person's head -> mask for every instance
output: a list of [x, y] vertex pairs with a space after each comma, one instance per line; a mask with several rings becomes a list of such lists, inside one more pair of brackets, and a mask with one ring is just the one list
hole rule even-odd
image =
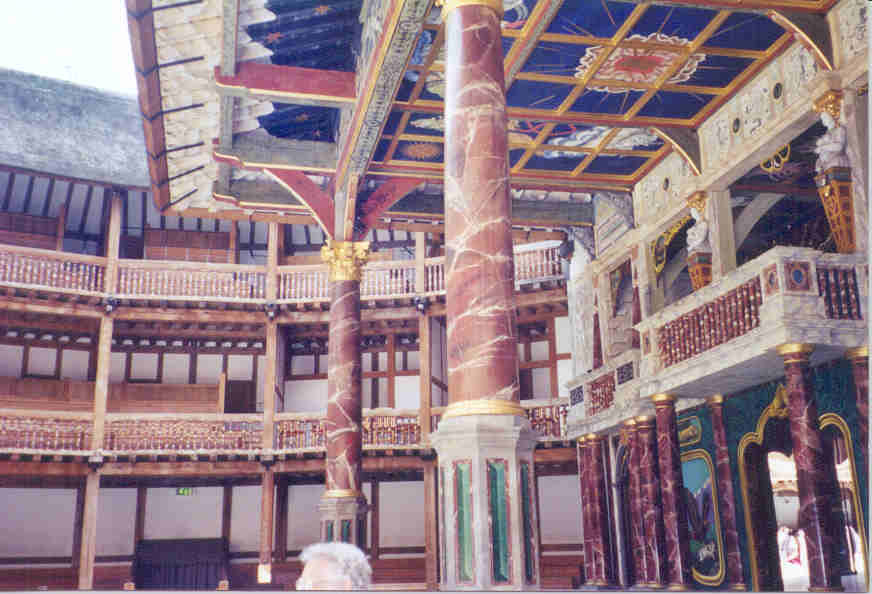
[[372, 571], [364, 553], [359, 548], [352, 544], [341, 542], [331, 542], [327, 543], [315, 543], [304, 548], [300, 555], [300, 559], [304, 564], [304, 569], [296, 585], [296, 590], [367, 590], [370, 584]]

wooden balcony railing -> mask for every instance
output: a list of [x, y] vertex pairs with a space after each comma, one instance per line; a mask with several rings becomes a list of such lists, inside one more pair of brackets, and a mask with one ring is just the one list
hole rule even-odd
[[326, 446], [324, 429], [320, 416], [313, 413], [278, 413], [275, 418], [274, 425], [274, 448], [279, 451], [292, 450], [323, 450]]
[[263, 267], [226, 264], [137, 260], [119, 260], [118, 292], [114, 297], [137, 299], [193, 300], [235, 302], [251, 302], [264, 301], [266, 294], [266, 273]]
[[364, 412], [363, 422], [363, 447], [390, 448], [400, 446], [421, 446], [421, 433], [418, 415], [416, 411], [403, 411], [388, 409], [376, 409]]
[[88, 413], [49, 412], [0, 409], [0, 449], [5, 450], [29, 451], [82, 452], [90, 450], [93, 425], [93, 415]]
[[106, 422], [103, 450], [112, 454], [131, 453], [228, 452], [249, 452], [262, 449], [263, 424], [261, 415], [216, 414], [204, 415], [178, 414], [108, 414]]
[[[111, 295], [106, 292], [106, 258], [33, 248], [0, 245], [0, 286], [45, 290], [70, 294], [140, 300], [255, 303], [266, 304], [267, 270], [262, 266], [195, 262], [118, 259], [117, 291]], [[425, 276], [419, 287], [417, 262], [413, 260], [373, 261], [365, 266], [361, 282], [361, 299], [381, 299], [410, 298], [418, 294], [431, 296], [445, 293], [444, 257], [426, 258], [420, 273]], [[279, 303], [329, 302], [329, 283], [326, 265], [281, 265], [277, 271], [277, 299]], [[563, 279], [557, 247], [547, 247], [515, 253], [515, 279], [517, 284]]]
[[[566, 440], [566, 419], [568, 412], [569, 403], [567, 398], [561, 398], [556, 401], [544, 400], [530, 400], [521, 402], [521, 406], [525, 409], [528, 418], [534, 431], [538, 432], [540, 441]], [[431, 432], [436, 430], [445, 409], [443, 406], [431, 409]]]
[[[626, 399], [634, 397], [639, 377], [640, 351], [636, 349], [630, 349], [607, 361], [602, 367], [574, 379], [569, 384], [574, 417], [590, 418], [610, 410], [618, 404], [626, 404]], [[575, 406], [583, 403], [583, 407]]]
[[105, 258], [34, 248], [26, 248], [3, 245], [0, 249], [0, 284], [22, 288], [32, 288], [49, 289], [59, 292], [101, 297], [104, 291], [104, 281], [106, 262]]
[[834, 319], [863, 320], [859, 287], [855, 268], [832, 267], [819, 265], [817, 269], [818, 277], [818, 293], [824, 298], [828, 319]]

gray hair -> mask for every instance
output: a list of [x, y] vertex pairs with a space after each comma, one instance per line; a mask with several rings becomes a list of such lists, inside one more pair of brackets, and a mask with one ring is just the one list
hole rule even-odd
[[299, 558], [304, 564], [316, 558], [324, 558], [336, 564], [341, 571], [342, 575], [349, 578], [353, 590], [367, 590], [370, 584], [372, 575], [372, 569], [363, 551], [353, 544], [342, 542], [325, 542], [311, 544], [302, 550]]

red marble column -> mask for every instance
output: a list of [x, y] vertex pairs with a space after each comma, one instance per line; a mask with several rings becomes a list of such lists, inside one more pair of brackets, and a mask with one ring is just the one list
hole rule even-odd
[[851, 362], [855, 387], [856, 403], [859, 421], [859, 438], [868, 459], [868, 372], [868, 346], [863, 346], [846, 351], [845, 356]]
[[788, 343], [777, 348], [784, 361], [790, 428], [797, 474], [800, 507], [799, 524], [804, 529], [808, 558], [810, 589], [818, 591], [841, 591], [840, 578], [836, 575], [835, 566], [836, 548], [831, 536], [828, 496], [839, 491], [831, 486], [831, 473], [826, 471], [827, 462], [823, 449], [818, 423], [818, 415], [814, 394], [809, 359], [814, 347], [808, 344]]
[[581, 436], [578, 440], [577, 454], [581, 497], [584, 558], [584, 580], [586, 584], [591, 585], [595, 582], [595, 570], [593, 544], [593, 537], [594, 531], [592, 526], [591, 509], [591, 499], [589, 475], [589, 450], [586, 436]]
[[646, 581], [645, 538], [643, 523], [641, 484], [639, 469], [641, 456], [637, 426], [635, 420], [631, 419], [624, 423], [627, 433], [627, 444], [629, 452], [629, 501], [631, 520], [630, 532], [634, 571], [635, 585], [642, 586]]
[[674, 403], [675, 397], [669, 394], [657, 394], [652, 397], [655, 407], [658, 459], [660, 475], [660, 485], [667, 563], [666, 581], [669, 590], [689, 590], [691, 573], [687, 521], [684, 499], [676, 415]]
[[645, 538], [644, 543], [645, 564], [646, 568], [645, 581], [649, 587], [660, 587], [663, 583], [663, 574], [665, 567], [664, 530], [660, 504], [660, 486], [657, 466], [655, 420], [653, 416], [641, 416], [636, 418], [637, 433], [640, 452], [640, 459], [638, 470], [640, 477], [641, 505]]
[[510, 201], [508, 179], [507, 125], [500, 18], [502, 3], [483, 0], [477, 5], [448, 0], [443, 7], [446, 56], [444, 191], [445, 197], [447, 354], [449, 405], [443, 417], [484, 412], [524, 415], [519, 403], [518, 364]]
[[733, 590], [745, 590], [741, 552], [740, 553], [735, 508], [735, 501], [728, 449], [726, 437], [723, 413], [723, 405], [724, 397], [720, 395], [710, 397], [707, 401], [712, 421], [713, 435], [715, 447], [718, 505], [720, 512], [720, 521], [724, 537], [726, 572], [724, 585]]
[[328, 347], [328, 398], [325, 427], [326, 447], [326, 481], [328, 493], [350, 491], [357, 495], [360, 489], [360, 468], [362, 445], [361, 421], [362, 417], [360, 341], [360, 302], [359, 281], [347, 280], [331, 282], [331, 299]]
[[589, 480], [591, 492], [592, 513], [594, 520], [593, 546], [595, 553], [595, 580], [597, 585], [604, 586], [614, 585], [614, 574], [611, 561], [610, 548], [610, 528], [608, 518], [608, 502], [606, 490], [608, 487], [605, 480], [605, 473], [603, 461], [604, 436], [589, 434], [587, 439], [590, 465]]

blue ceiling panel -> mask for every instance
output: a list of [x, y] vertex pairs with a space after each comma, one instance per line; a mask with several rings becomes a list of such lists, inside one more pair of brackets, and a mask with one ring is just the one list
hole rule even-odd
[[570, 111], [577, 112], [604, 114], [612, 114], [617, 115], [626, 113], [633, 105], [637, 99], [645, 93], [641, 91], [629, 90], [625, 90], [621, 92], [607, 92], [591, 90], [587, 90], [579, 96], [577, 100], [570, 109]]
[[727, 86], [749, 66], [753, 63], [754, 59], [711, 54], [707, 54], [705, 60], [698, 64], [688, 79], [680, 82], [678, 84], [709, 86], [722, 88]]
[[525, 153], [525, 149], [514, 149], [509, 151], [509, 167], [514, 167]]
[[410, 63], [414, 65], [423, 65], [431, 50], [433, 41], [436, 35], [436, 32], [428, 29], [424, 29], [419, 37], [415, 48], [410, 59]]
[[636, 3], [602, 0], [566, 0], [547, 29], [549, 33], [590, 36], [604, 38], [609, 38], [615, 35], [620, 27], [636, 6]]
[[391, 141], [382, 139], [384, 140], [380, 140], [374, 152], [373, 159], [374, 162], [380, 162], [384, 161], [385, 156], [390, 145]]
[[408, 134], [414, 134], [436, 136], [442, 136], [444, 133], [444, 119], [441, 114], [419, 113], [412, 113], [408, 121], [404, 132]]
[[535, 154], [526, 163], [524, 169], [531, 169], [568, 172], [572, 171], [589, 155], [586, 153], [573, 153], [565, 151], [554, 150]]
[[512, 84], [506, 95], [507, 105], [514, 107], [527, 107], [535, 109], [551, 110], [557, 108], [569, 94], [574, 87], [570, 85], [564, 85], [516, 79]]
[[398, 126], [404, 112], [398, 111], [393, 111], [388, 117], [386, 121], [385, 125], [383, 129], [383, 134], [391, 135], [396, 133]]
[[417, 161], [436, 163], [441, 163], [443, 155], [443, 147], [442, 143], [430, 142], [419, 142], [399, 141], [393, 155], [393, 159]]
[[630, 175], [635, 172], [646, 163], [648, 159], [644, 157], [634, 156], [625, 156], [599, 155], [585, 168], [584, 173], [595, 174]]
[[578, 66], [588, 47], [584, 45], [544, 42], [537, 45], [522, 68], [521, 72], [571, 77], [575, 76]]
[[707, 104], [712, 100], [714, 96], [700, 93], [681, 93], [666, 91], [658, 91], [640, 111], [638, 115], [644, 117], [683, 118], [692, 118]]
[[699, 35], [717, 13], [716, 11], [700, 8], [669, 5], [652, 5], [648, 9], [633, 27], [629, 33], [629, 38], [635, 35], [646, 37], [652, 36], [651, 40], [656, 41], [658, 35], [664, 37], [676, 37], [688, 40], [693, 40]]
[[568, 124], [562, 123], [555, 126], [545, 141], [546, 144], [553, 144], [564, 139], [572, 137], [576, 137], [581, 134], [586, 134], [590, 136], [596, 136], [597, 139], [601, 138], [603, 131], [608, 129], [603, 127], [597, 127], [579, 124]]
[[775, 41], [785, 33], [783, 29], [764, 14], [758, 14], [738, 12], [730, 15], [716, 32], [706, 40], [705, 45], [713, 47], [764, 51], [770, 47]]

